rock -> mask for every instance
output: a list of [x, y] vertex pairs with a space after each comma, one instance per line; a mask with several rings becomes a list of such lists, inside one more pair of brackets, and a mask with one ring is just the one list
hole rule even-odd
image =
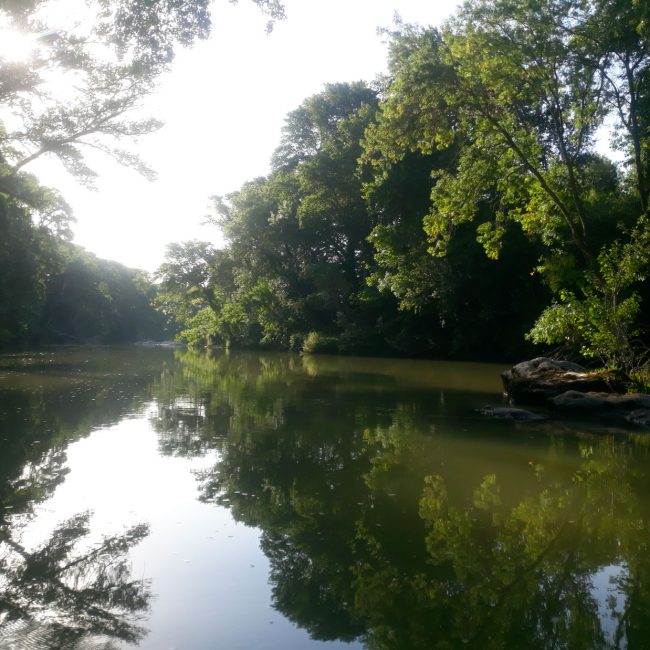
[[598, 392], [590, 392], [584, 393], [572, 390], [549, 399], [549, 407], [553, 410], [567, 412], [590, 412], [605, 413], [615, 411], [623, 411], [630, 412], [637, 409], [650, 409], [650, 394], [635, 393], [631, 394], [617, 394]]
[[551, 359], [544, 357], [540, 357], [515, 365], [511, 370], [503, 372], [501, 376], [505, 392], [514, 400], [523, 403], [544, 403], [550, 398], [571, 390], [583, 391], [612, 392], [621, 386], [621, 382], [611, 373], [604, 372], [596, 373], [587, 371], [581, 366], [571, 362]]
[[551, 359], [546, 357], [537, 357], [537, 358], [517, 364], [509, 371], [513, 377], [530, 377], [533, 373], [553, 371], [568, 371], [580, 373], [585, 373], [586, 369], [581, 365], [568, 361]]
[[614, 408], [612, 404], [607, 402], [605, 398], [606, 394], [601, 392], [591, 392], [587, 393], [574, 390], [569, 390], [565, 392], [550, 398], [548, 402], [550, 410], [563, 413], [576, 414], [587, 414], [600, 415]]
[[650, 395], [638, 393], [632, 394], [615, 394], [599, 392], [589, 392], [585, 393], [571, 390], [551, 398], [548, 400], [549, 409], [556, 413], [574, 416], [593, 417], [626, 421], [639, 426], [650, 426]]
[[521, 421], [537, 421], [545, 419], [542, 415], [523, 409], [508, 407], [495, 407], [487, 406], [477, 410], [481, 415], [494, 418]]

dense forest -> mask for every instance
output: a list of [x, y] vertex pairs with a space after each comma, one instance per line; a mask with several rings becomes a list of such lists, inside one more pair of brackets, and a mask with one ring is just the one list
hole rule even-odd
[[162, 340], [170, 335], [164, 317], [150, 306], [157, 289], [146, 273], [130, 269], [118, 263], [99, 259], [73, 244], [64, 236], [53, 234], [45, 224], [32, 222], [28, 213], [14, 203], [0, 196], [0, 347], [62, 343], [129, 343], [151, 339]]
[[[70, 219], [63, 199], [40, 185], [23, 169], [38, 156], [54, 156], [83, 181], [92, 184], [94, 174], [82, 153], [84, 145], [99, 149], [146, 174], [151, 172], [137, 156], [107, 142], [144, 135], [158, 127], [154, 120], [131, 120], [130, 111], [173, 61], [175, 49], [206, 37], [211, 29], [208, 2], [197, 0], [166, 5], [99, 1], [94, 37], [117, 58], [110, 64], [75, 33], [48, 35], [49, 55], [27, 69], [24, 64], [3, 65], [0, 102], [23, 122], [12, 131], [7, 120], [0, 143], [0, 190], [4, 236], [0, 341], [134, 340], [161, 326], [146, 306], [150, 300], [190, 346], [218, 345], [361, 354], [493, 359], [519, 358], [539, 347], [633, 373], [645, 364], [650, 316], [646, 278], [650, 253], [650, 14], [647, 2], [623, 0], [468, 0], [439, 30], [400, 23], [385, 32], [389, 72], [370, 83], [331, 83], [289, 114], [267, 176], [248, 181], [236, 193], [214, 198], [213, 224], [228, 240], [224, 248], [197, 241], [172, 244], [158, 273], [156, 292], [143, 276], [93, 259], [64, 242]], [[43, 87], [52, 66], [71, 72], [82, 93], [76, 105], [55, 94], [44, 97]], [[23, 3], [9, 3], [6, 15], [21, 25], [35, 16]], [[280, 2], [255, 0], [271, 19], [284, 16]]]
[[[143, 1], [99, 0], [77, 3], [73, 17], [65, 14], [67, 9], [47, 0], [9, 0], [0, 4], [0, 219], [0, 347], [54, 343], [122, 343], [171, 337], [174, 331], [151, 305], [156, 289], [148, 275], [113, 262], [100, 260], [71, 243], [74, 218], [69, 204], [56, 189], [44, 186], [30, 170], [34, 162], [44, 158], [57, 163], [82, 184], [92, 188], [98, 176], [87, 154], [100, 154], [152, 178], [155, 172], [138, 156], [134, 141], [162, 126], [155, 120], [133, 116], [139, 102], [154, 89], [161, 74], [170, 69], [178, 48], [208, 37], [211, 26], [208, 0], [189, 0], [167, 3]], [[284, 12], [277, 0], [252, 0], [274, 20]]]
[[519, 357], [533, 342], [629, 371], [643, 364], [648, 328], [647, 275], [650, 231], [647, 220], [650, 191], [650, 63], [647, 3], [564, 0], [473, 2], [467, 2], [441, 30], [397, 23], [388, 36], [389, 74], [374, 83], [331, 84], [290, 113], [267, 177], [255, 179], [228, 196], [215, 199], [214, 224], [225, 233], [229, 245], [219, 251], [203, 241], [171, 245], [161, 276], [160, 308], [183, 323], [182, 335], [191, 345], [220, 344], [281, 347], [295, 350], [468, 358]]
[[[521, 352], [525, 332], [548, 297], [548, 290], [529, 271], [542, 250], [513, 227], [505, 235], [499, 264], [487, 258], [471, 227], [480, 217], [459, 228], [444, 257], [430, 255], [430, 243], [422, 227], [433, 185], [432, 172], [452, 166], [456, 151], [408, 152], [377, 182], [367, 165], [360, 166], [359, 159], [381, 112], [377, 91], [361, 83], [331, 85], [289, 115], [281, 144], [274, 155], [271, 175], [247, 183], [239, 192], [215, 201], [217, 225], [227, 237], [230, 245], [220, 251], [201, 241], [171, 246], [161, 273], [160, 307], [186, 325], [182, 335], [190, 344], [227, 343], [231, 345], [281, 347], [304, 351], [421, 356], [504, 358]], [[481, 206], [480, 214], [485, 219], [487, 208]]]

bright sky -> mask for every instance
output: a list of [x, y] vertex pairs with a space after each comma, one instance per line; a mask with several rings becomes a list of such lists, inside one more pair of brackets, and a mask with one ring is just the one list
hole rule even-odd
[[266, 18], [253, 4], [243, 0], [235, 7], [225, 0], [218, 0], [213, 14], [214, 27], [211, 39], [179, 54], [172, 72], [162, 81], [158, 92], [146, 101], [145, 112], [166, 122], [163, 130], [140, 141], [139, 150], [158, 173], [158, 180], [150, 183], [134, 172], [102, 159], [94, 163], [101, 175], [96, 191], [85, 190], [54, 165], [40, 162], [31, 168], [45, 182], [59, 188], [76, 211], [75, 241], [100, 257], [116, 260], [130, 266], [152, 271], [163, 261], [166, 244], [198, 238], [219, 245], [222, 241], [215, 227], [201, 225], [210, 207], [209, 197], [237, 190], [243, 182], [267, 173], [271, 153], [278, 144], [285, 115], [329, 82], [371, 80], [386, 67], [386, 47], [376, 32], [377, 27], [391, 26], [395, 10], [407, 22], [438, 25], [455, 9], [456, 0], [286, 0], [287, 19], [278, 24], [270, 36], [265, 33]]

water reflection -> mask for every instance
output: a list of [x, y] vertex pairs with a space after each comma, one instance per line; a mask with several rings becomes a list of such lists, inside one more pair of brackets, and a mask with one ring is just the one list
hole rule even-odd
[[[650, 637], [650, 507], [649, 438], [639, 435], [601, 436], [543, 425], [481, 420], [472, 410], [499, 396], [498, 367], [244, 353], [225, 355], [76, 351], [71, 355], [0, 359], [0, 647], [57, 649], [124, 648], [126, 642], [159, 649], [183, 622], [191, 631], [172, 640], [180, 647], [234, 646], [243, 637], [270, 648], [307, 647], [288, 624], [282, 633], [266, 613], [266, 561], [237, 555], [243, 539], [227, 514], [251, 528], [246, 542], [257, 553], [257, 529], [268, 564], [272, 606], [315, 640], [346, 642], [376, 650], [448, 648], [643, 648]], [[105, 500], [114, 502], [120, 494], [127, 506], [103, 518], [137, 507], [155, 530], [137, 551], [154, 570], [151, 589], [159, 595], [149, 619], [150, 585], [131, 576], [129, 554], [149, 533], [145, 524], [121, 528], [121, 518], [104, 538], [93, 532]], [[86, 507], [74, 499], [92, 480], [97, 516], [82, 512], [34, 533], [34, 525], [53, 494], [68, 491], [70, 514]], [[237, 593], [248, 606], [246, 583], [262, 590], [255, 615], [223, 602]], [[101, 426], [98, 433], [69, 451], [69, 446]], [[191, 617], [195, 610], [207, 613], [208, 621]], [[78, 464], [69, 477], [68, 456]], [[247, 638], [241, 626], [258, 627]], [[143, 625], [153, 630], [145, 640]]]
[[34, 535], [31, 524], [38, 519], [38, 507], [50, 498], [68, 474], [66, 449], [69, 443], [89, 434], [95, 426], [115, 422], [142, 407], [153, 377], [141, 364], [138, 372], [131, 372], [133, 357], [115, 355], [109, 364], [107, 350], [94, 355], [87, 350], [69, 351], [62, 360], [54, 353], [24, 354], [1, 357], [0, 371], [0, 644], [3, 648], [56, 650], [78, 648], [112, 648], [117, 641], [136, 642], [146, 633], [138, 621], [148, 608], [150, 596], [147, 582], [130, 578], [129, 550], [149, 534], [147, 524], [139, 524], [100, 538], [92, 534], [91, 512], [83, 512], [58, 523], [53, 530]]
[[212, 357], [184, 353], [154, 388], [160, 406], [155, 422], [164, 454], [191, 455], [217, 450], [218, 464], [198, 475], [202, 501], [229, 506], [236, 520], [262, 529], [262, 548], [269, 559], [274, 607], [317, 639], [361, 640], [367, 648], [387, 650], [446, 648], [641, 648], [650, 636], [650, 597], [648, 445], [645, 437], [549, 436], [546, 429], [480, 421], [471, 416], [472, 408], [488, 392], [475, 376], [467, 393], [437, 377], [428, 391], [423, 377], [409, 378], [406, 365], [391, 374], [376, 372], [371, 362], [238, 354]]
[[97, 643], [112, 639], [134, 642], [142, 638], [147, 631], [135, 623], [135, 616], [148, 608], [150, 595], [145, 581], [130, 579], [130, 567], [126, 555], [131, 547], [140, 542], [148, 533], [147, 525], [137, 525], [121, 534], [106, 537], [89, 548], [84, 546], [84, 540], [90, 533], [90, 513], [84, 512], [59, 524], [48, 538], [31, 550], [20, 540], [20, 526], [4, 526], [0, 531], [0, 612], [3, 628], [0, 638], [5, 647], [31, 647], [56, 650], [79, 647], [79, 641], [94, 638]]

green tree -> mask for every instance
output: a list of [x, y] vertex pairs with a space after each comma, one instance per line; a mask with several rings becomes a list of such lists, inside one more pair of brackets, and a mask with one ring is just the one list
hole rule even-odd
[[[20, 58], [9, 48], [0, 49], [0, 264], [3, 270], [0, 287], [0, 345], [49, 340], [134, 340], [143, 336], [159, 337], [161, 327], [149, 308], [151, 290], [147, 280], [108, 264], [92, 261], [68, 244], [72, 219], [71, 208], [57, 191], [42, 187], [36, 177], [28, 172], [31, 163], [43, 157], [53, 158], [82, 183], [92, 186], [97, 175], [88, 162], [87, 154], [100, 152], [151, 177], [153, 171], [139, 158], [132, 145], [138, 138], [160, 127], [158, 121], [136, 116], [138, 104], [153, 89], [160, 74], [171, 67], [177, 49], [209, 36], [211, 24], [208, 0], [149, 1], [99, 0], [77, 3], [78, 21], [61, 28], [56, 1], [44, 0], [25, 2], [9, 0], [0, 9], [1, 38], [22, 40], [25, 51]], [[273, 20], [283, 17], [283, 8], [278, 0], [252, 0]], [[57, 331], [45, 332], [48, 323]]]
[[162, 340], [167, 334], [163, 316], [150, 306], [155, 294], [154, 285], [145, 273], [130, 269], [118, 263], [99, 259], [76, 246], [69, 244], [61, 246], [61, 264], [59, 270], [51, 270], [47, 277], [44, 303], [40, 312], [40, 317], [31, 334], [31, 340], [41, 342], [64, 342], [129, 343], [151, 339]]
[[[402, 25], [393, 35], [392, 75], [366, 154], [381, 181], [389, 169], [412, 150], [426, 154], [453, 146], [458, 150], [452, 168], [436, 170], [429, 214], [423, 219], [432, 254], [445, 255], [453, 234], [462, 223], [476, 222], [477, 237], [491, 258], [499, 255], [510, 222], [517, 222], [526, 234], [544, 244], [546, 251], [540, 267], [555, 290], [572, 290], [582, 301], [590, 291], [604, 306], [609, 289], [596, 258], [615, 237], [624, 241], [629, 235], [617, 228], [618, 222], [644, 229], [644, 222], [637, 222], [644, 211], [644, 160], [635, 155], [636, 166], [622, 184], [613, 165], [595, 153], [595, 136], [607, 117], [620, 121], [621, 146], [636, 149], [646, 134], [635, 125], [640, 122], [639, 102], [646, 94], [647, 49], [640, 5], [633, 4], [583, 3], [576, 0], [535, 3], [524, 0], [492, 3], [479, 0], [467, 3], [441, 33]], [[620, 301], [634, 294], [634, 281], [620, 286], [615, 300]], [[622, 331], [637, 317], [635, 309], [620, 313]], [[603, 339], [607, 333], [596, 323], [587, 336]], [[606, 351], [607, 360], [615, 363], [614, 348]], [[487, 201], [491, 210], [480, 213]]]
[[217, 319], [223, 305], [234, 289], [233, 269], [234, 263], [228, 252], [217, 250], [206, 242], [193, 241], [180, 244], [173, 244], [168, 247], [165, 261], [155, 274], [160, 281], [154, 303], [157, 307], [170, 321], [178, 323], [182, 329], [179, 334], [180, 338], [187, 340], [191, 345], [204, 345], [220, 341], [220, 332]]
[[44, 297], [43, 274], [39, 260], [35, 234], [30, 221], [21, 209], [5, 200], [0, 199], [0, 303], [0, 345], [19, 342], [26, 339], [30, 330], [38, 318]]
[[[288, 347], [311, 332], [338, 337], [341, 350], [380, 349], [376, 339], [381, 337], [381, 318], [386, 315], [386, 302], [366, 284], [372, 248], [367, 240], [373, 221], [362, 196], [356, 162], [361, 151], [360, 140], [374, 112], [377, 100], [374, 91], [361, 83], [330, 85], [288, 115], [282, 140], [274, 156], [271, 175], [246, 183], [239, 191], [215, 200], [216, 215], [213, 219], [228, 241], [227, 249], [218, 253], [205, 244], [185, 244], [169, 250], [168, 261], [161, 267], [162, 289], [161, 301], [167, 301], [169, 313], [178, 312], [188, 326], [187, 335], [193, 342], [206, 341], [206, 337], [239, 345], [264, 345]], [[203, 254], [194, 255], [202, 246], [213, 259], [229, 259], [228, 268], [221, 266], [218, 272], [208, 272]]]

